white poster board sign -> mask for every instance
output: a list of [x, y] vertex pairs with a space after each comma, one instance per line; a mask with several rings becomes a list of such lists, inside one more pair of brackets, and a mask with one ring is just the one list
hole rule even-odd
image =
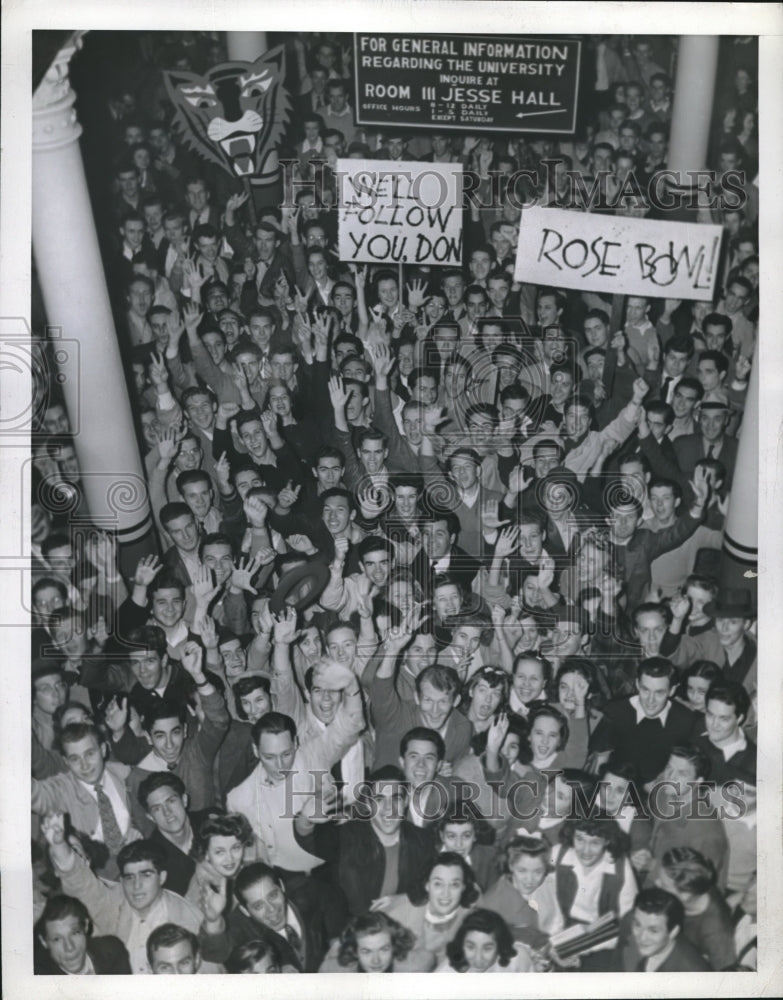
[[461, 265], [462, 211], [462, 165], [405, 161], [340, 159], [338, 165], [339, 257], [345, 262], [456, 266]]
[[722, 229], [720, 225], [650, 220], [541, 207], [523, 208], [515, 271], [516, 280], [542, 285], [607, 293], [696, 300], [712, 300], [717, 275]]

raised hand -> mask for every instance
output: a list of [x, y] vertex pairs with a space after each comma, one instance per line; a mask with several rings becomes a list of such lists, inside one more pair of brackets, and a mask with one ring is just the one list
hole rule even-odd
[[689, 484], [695, 496], [695, 505], [702, 508], [706, 506], [708, 502], [711, 490], [708, 472], [703, 466], [697, 466], [692, 479]]
[[301, 318], [302, 327], [307, 330], [308, 334], [311, 332], [309, 323], [306, 319], [306, 315], [308, 306], [308, 298], [300, 293], [297, 288], [294, 295], [294, 307], [296, 312]]
[[232, 213], [236, 212], [247, 201], [249, 196], [247, 192], [246, 192], [232, 194], [227, 200], [226, 205], [226, 209]]
[[302, 534], [295, 534], [287, 536], [285, 540], [288, 547], [293, 550], [307, 554], [311, 554], [317, 551], [309, 537]]
[[751, 361], [743, 355], [740, 355], [737, 359], [735, 365], [735, 376], [738, 381], [743, 382], [747, 381], [749, 375], [752, 367]]
[[193, 578], [192, 582], [194, 595], [197, 605], [202, 608], [207, 607], [218, 593], [222, 587], [214, 584], [212, 572], [207, 566], [201, 566], [192, 574]]
[[506, 618], [506, 610], [501, 606], [496, 604], [491, 607], [491, 617], [493, 625], [496, 629], [501, 629], [505, 622]]
[[681, 621], [685, 619], [689, 613], [691, 608], [691, 601], [687, 596], [679, 594], [671, 598], [669, 604], [674, 619]]
[[372, 354], [376, 376], [387, 378], [393, 366], [394, 360], [391, 351], [386, 345], [377, 343], [372, 347]]
[[649, 391], [649, 387], [643, 378], [637, 378], [633, 384], [633, 402], [639, 406]]
[[260, 496], [248, 496], [243, 503], [243, 509], [249, 524], [252, 528], [260, 529], [265, 526], [269, 509], [266, 504]]
[[173, 461], [177, 454], [181, 441], [184, 436], [184, 432], [179, 431], [176, 427], [170, 426], [160, 431], [158, 437], [158, 450], [161, 459], [169, 463]]
[[169, 375], [163, 355], [156, 353], [152, 353], [149, 368], [150, 380], [156, 388], [166, 385], [169, 380]]
[[533, 471], [522, 465], [517, 465], [511, 472], [509, 476], [509, 493], [518, 494], [528, 488], [534, 476]]
[[502, 746], [509, 728], [509, 723], [508, 716], [504, 713], [500, 713], [493, 719], [487, 732], [487, 751], [495, 756], [499, 755]]
[[370, 484], [357, 492], [357, 498], [363, 517], [369, 519], [373, 519], [379, 517], [386, 510], [387, 503], [382, 490]]
[[134, 585], [148, 588], [161, 568], [162, 564], [156, 555], [150, 555], [142, 557], [137, 565], [134, 576]]
[[216, 478], [220, 485], [227, 486], [230, 484], [230, 464], [226, 452], [223, 452], [214, 466]]
[[232, 364], [232, 380], [241, 396], [244, 396], [249, 393], [247, 374], [243, 366], [238, 363]]
[[406, 284], [406, 290], [408, 294], [408, 305], [411, 310], [417, 310], [423, 307], [426, 300], [426, 295], [427, 283], [422, 280], [415, 280], [410, 284]]
[[315, 666], [312, 681], [312, 686], [321, 688], [325, 690], [340, 691], [349, 688], [358, 688], [358, 682], [355, 674], [349, 667], [332, 660], [325, 660], [320, 662]]
[[202, 885], [199, 900], [199, 905], [207, 923], [214, 923], [220, 919], [226, 907], [227, 901], [227, 886], [225, 877], [216, 881], [206, 880]]
[[478, 159], [479, 173], [481, 177], [486, 176], [492, 163], [494, 156], [494, 151], [491, 149], [482, 149], [479, 153]]
[[[208, 278], [201, 271], [194, 261], [190, 259], [186, 259], [183, 265], [183, 276], [186, 284], [194, 291], [198, 290], [205, 282]], [[186, 327], [187, 325], [187, 317], [186, 319]]]
[[334, 543], [335, 553], [334, 563], [342, 565], [345, 562], [350, 544], [347, 538], [341, 537], [336, 539]]
[[504, 559], [517, 551], [518, 540], [520, 528], [514, 525], [505, 528], [501, 531], [495, 544], [494, 554]]
[[286, 486], [277, 494], [277, 504], [286, 509], [290, 509], [297, 501], [302, 489], [301, 485], [294, 486], [292, 480], [288, 480]]
[[203, 311], [197, 303], [191, 302], [184, 305], [183, 314], [185, 327], [187, 331], [191, 332], [196, 330], [200, 324], [204, 315]]
[[385, 642], [386, 647], [390, 651], [400, 651], [412, 638], [414, 633], [420, 624], [422, 615], [420, 606], [413, 606], [403, 617], [399, 625], [390, 629]]
[[56, 847], [65, 844], [65, 821], [64, 814], [60, 812], [50, 812], [45, 815], [41, 822], [41, 830], [49, 847]]
[[102, 650], [109, 638], [109, 634], [105, 618], [101, 615], [97, 619], [94, 625], [90, 626], [87, 630], [87, 636], [94, 644], [98, 650]]
[[654, 370], [657, 369], [660, 359], [660, 345], [658, 342], [657, 337], [648, 344], [647, 351], [648, 369]]
[[213, 618], [209, 615], [205, 613], [197, 619], [198, 631], [204, 646], [207, 650], [218, 648], [218, 633], [216, 624]]
[[239, 404], [232, 402], [221, 402], [218, 407], [216, 416], [217, 420], [226, 425], [234, 417], [240, 412], [240, 408]]
[[182, 666], [193, 679], [199, 684], [204, 678], [202, 666], [203, 656], [203, 650], [200, 644], [193, 640], [189, 640], [184, 646], [181, 659]]
[[296, 637], [297, 631], [297, 615], [295, 609], [291, 607], [287, 607], [282, 613], [274, 618], [273, 636], [275, 644], [284, 644], [289, 645], [293, 643]]
[[423, 409], [423, 431], [425, 435], [432, 435], [436, 434], [439, 427], [449, 419], [445, 408], [436, 405], [428, 406]]
[[277, 415], [270, 410], [266, 410], [261, 413], [260, 420], [267, 438], [276, 438], [278, 435]]
[[492, 530], [496, 530], [510, 523], [509, 519], [499, 519], [499, 501], [487, 501], [482, 503], [481, 507], [482, 513], [482, 527]]
[[240, 560], [234, 568], [230, 580], [230, 586], [235, 589], [247, 591], [255, 596], [257, 593], [256, 589], [252, 586], [251, 581], [262, 565], [262, 559], [259, 552], [250, 559]]

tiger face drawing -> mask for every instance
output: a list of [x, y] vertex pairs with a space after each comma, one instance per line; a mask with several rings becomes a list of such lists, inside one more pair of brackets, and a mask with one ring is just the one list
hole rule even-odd
[[220, 64], [202, 75], [184, 71], [169, 71], [164, 74], [167, 91], [176, 109], [174, 124], [190, 148], [234, 177], [261, 180], [265, 175], [264, 164], [280, 139], [290, 111], [290, 99], [282, 84], [285, 73], [284, 47], [281, 45], [265, 53], [253, 63], [234, 61]]

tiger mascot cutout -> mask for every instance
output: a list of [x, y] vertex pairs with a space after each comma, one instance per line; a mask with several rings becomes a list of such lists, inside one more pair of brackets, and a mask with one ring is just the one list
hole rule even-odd
[[220, 64], [202, 75], [184, 71], [168, 71], [164, 74], [167, 91], [175, 107], [174, 125], [190, 148], [234, 177], [256, 185], [274, 182], [277, 175], [276, 148], [291, 110], [290, 99], [283, 85], [285, 70], [284, 46], [280, 45], [264, 54], [253, 63], [233, 61]]

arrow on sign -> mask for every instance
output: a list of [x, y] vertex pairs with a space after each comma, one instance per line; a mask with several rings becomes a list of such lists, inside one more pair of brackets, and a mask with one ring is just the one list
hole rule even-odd
[[550, 114], [561, 113], [568, 110], [567, 108], [561, 108], [557, 110], [543, 110], [531, 112], [520, 112], [514, 117], [519, 118], [530, 117], [538, 115], [546, 114]]

